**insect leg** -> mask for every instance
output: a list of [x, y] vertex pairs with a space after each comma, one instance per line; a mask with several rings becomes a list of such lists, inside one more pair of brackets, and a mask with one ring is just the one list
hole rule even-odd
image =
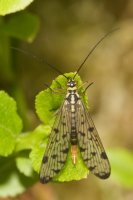
[[88, 81], [85, 81], [83, 84], [78, 87], [78, 90], [82, 88], [82, 87], [88, 83]]
[[[87, 90], [94, 82], [89, 83], [88, 85], [84, 90], [83, 92], [82, 90], [82, 96], [85, 95], [85, 94]], [[85, 81], [78, 89], [78, 90], [84, 86], [84, 85], [88, 83], [88, 81]]]
[[56, 80], [55, 81], [59, 86], [62, 90], [62, 87], [60, 83]]
[[87, 90], [94, 82], [91, 82], [85, 89], [83, 93], [85, 94]]

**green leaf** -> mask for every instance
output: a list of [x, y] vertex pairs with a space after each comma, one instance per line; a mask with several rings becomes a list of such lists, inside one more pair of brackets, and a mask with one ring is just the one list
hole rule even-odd
[[13, 158], [14, 157], [10, 157], [6, 158], [0, 157], [0, 191], [0, 197], [5, 197], [9, 196], [13, 197], [19, 194], [20, 194], [25, 191], [28, 187], [32, 185], [37, 181], [37, 177], [35, 176], [34, 175], [34, 179], [29, 177], [30, 178], [25, 177], [24, 175], [19, 173], [16, 167], [15, 162]]
[[30, 160], [31, 158], [31, 163], [34, 170], [39, 173], [41, 165], [42, 160], [45, 150], [47, 142], [46, 138], [45, 140], [40, 143], [41, 144], [36, 147], [34, 147], [34, 148], [31, 152], [29, 156]]
[[30, 162], [29, 158], [23, 157], [17, 157], [16, 159], [16, 163], [17, 167], [21, 173], [23, 173], [25, 176], [32, 177], [33, 173], [33, 170], [31, 164], [31, 160]]
[[44, 152], [47, 143], [48, 137], [51, 131], [51, 128], [48, 126], [41, 125], [35, 129], [31, 134], [30, 133], [28, 139], [24, 140], [26, 146], [27, 142], [32, 144], [31, 147], [32, 150], [29, 156], [31, 160], [31, 162], [33, 169], [37, 172], [39, 172], [41, 164], [42, 159]]
[[22, 183], [20, 183], [19, 177], [17, 171], [15, 170], [16, 168], [14, 160], [11, 158], [4, 158], [0, 157], [0, 167], [1, 165], [0, 170], [0, 197], [15, 196], [17, 194], [22, 193], [25, 189]]
[[30, 13], [26, 12], [22, 12], [18, 13], [9, 18], [3, 25], [2, 30], [9, 36], [10, 36], [23, 40], [30, 42], [32, 42], [34, 39], [39, 29], [39, 21], [38, 17]]
[[116, 181], [122, 185], [126, 187], [133, 187], [133, 152], [130, 151], [126, 149], [122, 148], [116, 148], [118, 149], [113, 149], [109, 151], [108, 152], [109, 159], [111, 163], [112, 173], [111, 172], [111, 177]]
[[40, 142], [41, 141], [48, 136], [51, 130], [51, 128], [49, 126], [39, 125], [35, 130], [31, 132], [25, 133], [20, 134], [17, 138], [15, 150], [16, 152], [24, 150], [33, 149], [36, 145], [37, 147]]
[[9, 156], [7, 155], [11, 154], [14, 149], [16, 140], [16, 138], [21, 131], [22, 129], [22, 122], [20, 118], [17, 113], [16, 108], [16, 102], [3, 91], [0, 91], [0, 155], [5, 156]]
[[6, 179], [6, 183], [1, 185], [0, 183], [0, 195], [1, 197], [5, 197], [9, 196], [13, 197], [24, 192], [25, 190], [25, 188], [21, 182], [20, 182], [18, 174], [16, 172], [12, 172], [9, 176], [7, 181]]
[[0, 0], [0, 15], [4, 15], [3, 16], [7, 14], [13, 13], [24, 9], [32, 2], [34, 1], [32, 0]]
[[15, 139], [11, 132], [7, 128], [3, 127], [0, 127], [0, 155], [5, 156], [9, 156], [7, 155], [11, 154], [14, 149], [15, 145]]
[[[36, 98], [36, 111], [38, 115], [42, 122], [48, 124], [52, 125], [55, 117], [54, 115], [55, 113], [60, 107], [66, 94], [67, 88], [67, 81], [68, 81], [64, 76], [60, 75], [54, 80], [49, 88], [39, 93]], [[76, 166], [74, 166], [72, 162], [71, 153], [69, 152], [64, 168], [61, 171], [54, 179], [54, 181], [65, 182], [63, 181], [79, 180], [86, 177], [88, 173], [88, 170], [81, 159], [80, 152], [78, 152], [78, 156]], [[43, 156], [44, 155], [47, 143], [48, 142], [46, 138], [44, 138], [37, 147], [36, 147], [31, 151], [30, 156], [33, 168], [38, 172], [40, 171], [40, 168]], [[77, 87], [80, 87], [79, 92], [80, 95], [84, 90], [81, 86], [82, 82], [79, 76], [77, 75], [75, 79], [77, 83]], [[87, 98], [86, 96], [81, 96], [81, 97], [87, 106], [89, 102], [86, 102]], [[75, 73], [68, 73], [64, 75], [73, 78]], [[64, 95], [60, 95], [60, 93], [62, 94]]]

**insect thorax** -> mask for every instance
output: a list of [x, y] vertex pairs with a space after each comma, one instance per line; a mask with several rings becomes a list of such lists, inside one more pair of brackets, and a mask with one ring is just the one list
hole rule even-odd
[[67, 83], [68, 89], [67, 87], [67, 92], [66, 99], [71, 106], [74, 107], [75, 107], [75, 106], [77, 102], [80, 98], [77, 91], [77, 85], [76, 87], [77, 84], [75, 80], [71, 79], [69, 79], [69, 81]]

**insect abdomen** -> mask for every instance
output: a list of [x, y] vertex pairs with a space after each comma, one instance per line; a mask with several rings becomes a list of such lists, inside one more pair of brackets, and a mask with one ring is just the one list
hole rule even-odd
[[76, 128], [75, 113], [73, 112], [71, 112], [71, 118], [72, 116], [71, 123], [71, 133], [70, 137], [71, 147], [72, 160], [74, 165], [76, 164], [77, 156], [77, 132]]
[[77, 133], [74, 131], [75, 132], [71, 131], [71, 144], [73, 145], [77, 145]]
[[68, 96], [67, 94], [66, 100], [69, 102], [71, 115], [71, 125], [70, 138], [71, 148], [71, 152], [72, 160], [74, 165], [76, 164], [77, 156], [77, 145], [78, 141], [77, 134], [77, 130], [76, 126], [77, 128], [76, 121], [76, 106], [77, 102], [79, 99], [79, 97], [77, 93], [76, 88], [73, 88], [69, 87], [68, 92]]
[[73, 145], [77, 145], [77, 135], [76, 124], [75, 109], [75, 105], [73, 104], [71, 104], [71, 137], [70, 135], [71, 140], [71, 144]]
[[74, 96], [72, 96], [71, 103], [71, 133], [70, 137], [71, 147], [72, 160], [74, 165], [76, 164], [77, 156], [77, 136], [76, 123], [76, 119], [75, 112], [76, 114], [75, 105]]

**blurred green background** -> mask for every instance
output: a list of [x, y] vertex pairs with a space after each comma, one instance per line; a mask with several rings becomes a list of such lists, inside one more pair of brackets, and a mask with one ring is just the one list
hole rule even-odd
[[[9, 22], [12, 17], [19, 13], [8, 15], [0, 18], [0, 24], [8, 24], [6, 29], [1, 28], [0, 35], [0, 89], [7, 91], [12, 96], [15, 98], [19, 107], [19, 113], [23, 119], [24, 123], [24, 130], [30, 130], [36, 127], [40, 123], [35, 114], [34, 99], [36, 94], [45, 88], [45, 83], [49, 84], [58, 74], [46, 65], [38, 62], [30, 56], [16, 51], [10, 48], [12, 46], [18, 47], [47, 60], [51, 64], [59, 69], [63, 73], [76, 71], [79, 66], [92, 47], [104, 34], [113, 29], [119, 27], [120, 29], [112, 34], [103, 41], [87, 61], [82, 69], [79, 73], [83, 81], [94, 81], [95, 83], [92, 87], [88, 89], [88, 95], [94, 122], [107, 152], [112, 163], [115, 162], [116, 169], [110, 178], [104, 181], [98, 179], [90, 174], [88, 178], [77, 182], [59, 183], [51, 183], [47, 185], [36, 184], [24, 193], [12, 199], [53, 200], [66, 200], [70, 199], [77, 200], [85, 199], [98, 200], [133, 200], [133, 156], [132, 152], [133, 148], [133, 0], [114, 0], [110, 1], [106, 0], [74, 0], [68, 1], [62, 0], [47, 0], [43, 1], [39, 0], [33, 2], [26, 10], [38, 17], [38, 24], [34, 34], [37, 35], [25, 40], [24, 37], [15, 37], [14, 32], [10, 35], [14, 37], [9, 37], [7, 33], [10, 32]], [[27, 31], [31, 24], [22, 18], [22, 23], [16, 25], [15, 28], [21, 30], [23, 22], [27, 27]], [[116, 172], [121, 173], [121, 177]]]

